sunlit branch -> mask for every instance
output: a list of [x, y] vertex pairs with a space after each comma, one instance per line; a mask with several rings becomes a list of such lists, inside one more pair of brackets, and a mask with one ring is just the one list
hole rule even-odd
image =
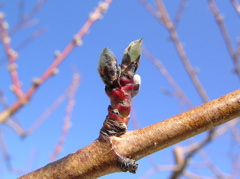
[[231, 58], [232, 58], [235, 70], [234, 70], [239, 78], [240, 80], [240, 67], [238, 49], [235, 51], [233, 47], [230, 39], [229, 34], [223, 20], [223, 16], [220, 13], [214, 0], [208, 0], [209, 6], [211, 11], [214, 16], [219, 28], [225, 43], [226, 47]]
[[20, 179], [38, 179], [46, 177], [50, 179], [59, 177], [65, 179], [72, 178], [70, 179], [79, 178], [96, 178], [114, 172], [120, 172], [121, 170], [116, 162], [116, 152], [124, 156], [131, 156], [132, 159], [137, 160], [184, 140], [211, 129], [240, 116], [240, 89], [233, 92], [183, 113], [147, 127], [137, 130], [127, 132], [120, 137], [114, 136], [109, 137], [112, 140], [106, 140], [103, 138], [99, 138], [91, 144], [84, 148], [59, 160], [49, 164], [44, 167], [37, 170], [24, 176], [20, 177]]

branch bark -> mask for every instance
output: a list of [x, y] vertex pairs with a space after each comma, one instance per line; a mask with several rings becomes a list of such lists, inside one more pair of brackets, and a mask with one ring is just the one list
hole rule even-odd
[[150, 126], [137, 130], [127, 132], [119, 137], [114, 136], [108, 137], [102, 136], [102, 135], [91, 144], [86, 147], [55, 162], [49, 164], [33, 172], [19, 178], [20, 179], [37, 179], [44, 178], [53, 179], [57, 178], [68, 179], [78, 179], [83, 178], [87, 179], [96, 178], [108, 174], [121, 171], [121, 167], [118, 162], [119, 160], [116, 155], [117, 152], [121, 156], [125, 156], [132, 159], [137, 160], [165, 148], [199, 134], [240, 116], [240, 89], [235, 91], [217, 99], [185, 112]]

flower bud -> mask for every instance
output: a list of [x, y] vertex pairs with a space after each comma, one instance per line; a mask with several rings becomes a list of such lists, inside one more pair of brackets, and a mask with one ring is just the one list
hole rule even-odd
[[110, 86], [115, 85], [118, 80], [120, 72], [119, 68], [117, 64], [117, 61], [114, 55], [108, 48], [104, 48], [103, 52], [101, 54], [98, 67], [98, 71], [104, 83], [108, 86]]
[[123, 59], [122, 57], [122, 62], [121, 67], [123, 72], [125, 71], [129, 71], [133, 73], [137, 70], [139, 63], [139, 61], [142, 49], [142, 39], [138, 39], [138, 40], [131, 42], [127, 48], [125, 49]]

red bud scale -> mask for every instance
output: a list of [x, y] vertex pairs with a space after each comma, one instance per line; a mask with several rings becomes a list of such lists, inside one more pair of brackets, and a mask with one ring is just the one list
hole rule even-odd
[[126, 132], [128, 122], [130, 118], [131, 102], [131, 98], [135, 96], [138, 92], [140, 87], [141, 80], [139, 75], [134, 75], [139, 65], [139, 61], [141, 53], [142, 47], [142, 39], [140, 39], [130, 43], [128, 47], [125, 49], [121, 64], [118, 67], [117, 61], [113, 53], [109, 49], [105, 48], [104, 49], [100, 57], [98, 71], [102, 80], [105, 84], [105, 91], [110, 99], [110, 105], [108, 108], [108, 114], [101, 130], [101, 133], [106, 136], [113, 136], [111, 135], [120, 136]]

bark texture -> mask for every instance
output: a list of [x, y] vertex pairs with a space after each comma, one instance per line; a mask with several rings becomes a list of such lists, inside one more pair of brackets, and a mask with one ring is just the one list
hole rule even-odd
[[120, 172], [124, 163], [119, 163], [119, 159], [116, 153], [120, 156], [124, 156], [131, 159], [138, 160], [148, 155], [172, 145], [206, 131], [224, 123], [237, 117], [240, 116], [240, 89], [188, 111], [160, 122], [138, 130], [127, 132], [119, 137], [115, 136], [107, 137], [102, 135], [95, 141], [86, 147], [55, 162], [49, 164], [42, 168], [19, 178], [20, 179], [41, 179], [45, 178], [50, 179], [55, 179], [59, 178], [64, 179], [78, 179], [82, 178], [87, 179], [100, 177], [104, 175], [116, 172]]

